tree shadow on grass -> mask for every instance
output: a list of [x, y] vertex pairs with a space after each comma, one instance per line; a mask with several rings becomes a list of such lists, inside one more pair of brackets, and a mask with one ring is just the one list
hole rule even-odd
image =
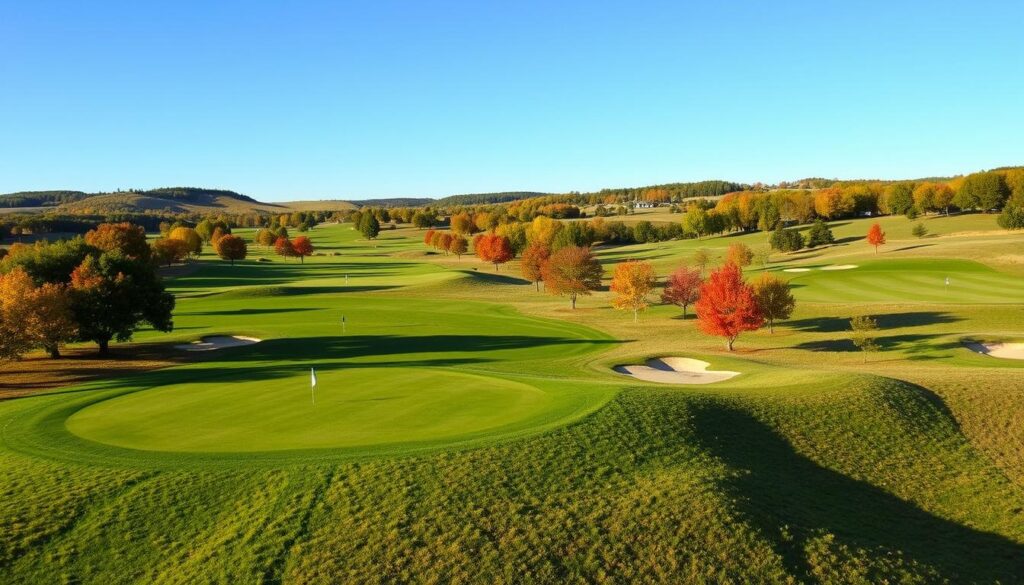
[[459, 270], [463, 273], [482, 283], [505, 285], [513, 285], [534, 284], [529, 281], [512, 275], [495, 272], [475, 271]]
[[[880, 329], [891, 329], [951, 323], [964, 320], [962, 318], [945, 312], [927, 311], [881, 314], [874, 316]], [[788, 321], [787, 326], [799, 331], [824, 333], [847, 332], [851, 331], [850, 318], [846, 317], [819, 317], [799, 320]]]
[[[804, 548], [808, 540], [825, 532], [835, 535], [836, 541], [854, 550], [863, 549], [873, 556], [899, 551], [908, 560], [920, 562], [939, 571], [943, 578], [956, 582], [1019, 582], [1024, 561], [1024, 547], [1002, 536], [979, 531], [935, 516], [868, 483], [851, 478], [821, 466], [793, 450], [786, 439], [749, 414], [722, 404], [699, 404], [693, 411], [698, 440], [711, 452], [740, 473], [731, 475], [725, 480], [724, 488], [733, 495], [741, 511], [774, 545], [788, 569], [797, 579], [815, 581]], [[873, 575], [876, 580], [889, 575]]]
[[[215, 311], [207, 311], [180, 313], [178, 316], [236, 316], [259, 315], [281, 313], [290, 313], [317, 310], [313, 308], [273, 308], [271, 309], [243, 309]], [[175, 328], [176, 331], [181, 328]]]
[[[934, 340], [943, 336], [939, 334], [906, 334], [878, 337], [874, 340], [882, 351], [900, 350], [912, 355], [908, 358], [915, 360], [938, 359], [946, 356], [934, 354], [935, 351], [954, 349], [961, 344], [955, 342], [933, 343]], [[855, 352], [860, 351], [853, 343], [851, 339], [841, 339], [810, 341], [794, 345], [794, 349], [813, 351], [846, 352]]]
[[[600, 340], [534, 336], [500, 335], [442, 335], [420, 336], [385, 335], [341, 335], [343, 336], [268, 340], [257, 344], [218, 351], [228, 361], [249, 361], [280, 360], [303, 361], [330, 359], [348, 359], [372, 356], [391, 356], [433, 353], [475, 353], [506, 350], [533, 349], [577, 346], [582, 347], [620, 343], [616, 340]], [[403, 361], [394, 361], [392, 365], [405, 366]], [[443, 359], [432, 365], [447, 365]], [[453, 355], [452, 360], [461, 359]]]

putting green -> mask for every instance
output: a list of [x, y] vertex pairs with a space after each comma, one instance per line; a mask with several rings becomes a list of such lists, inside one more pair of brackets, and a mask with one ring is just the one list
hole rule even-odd
[[115, 446], [146, 450], [198, 452], [241, 452], [365, 446], [465, 438], [525, 421], [549, 409], [554, 399], [544, 391], [520, 382], [436, 369], [392, 368], [387, 369], [353, 368], [319, 372], [315, 403], [310, 391], [308, 372], [283, 380], [216, 384], [185, 384], [159, 387], [107, 400], [81, 410], [67, 420], [68, 430], [84, 438]]

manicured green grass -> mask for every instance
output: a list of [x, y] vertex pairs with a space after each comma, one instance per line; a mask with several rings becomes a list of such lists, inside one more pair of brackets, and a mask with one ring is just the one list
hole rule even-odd
[[[250, 259], [234, 267], [208, 257], [169, 284], [179, 296], [174, 333], [140, 332], [139, 341], [187, 341], [214, 334], [245, 334], [265, 339], [259, 344], [211, 353], [192, 364], [0, 402], [0, 582], [135, 583], [651, 582], [1020, 583], [1024, 558], [1024, 363], [978, 355], [963, 347], [964, 338], [1024, 339], [1021, 280], [1013, 261], [1023, 246], [1011, 235], [951, 236], [975, 230], [991, 216], [929, 219], [945, 236], [901, 241], [902, 218], [883, 218], [891, 240], [878, 256], [859, 239], [795, 255], [776, 255], [768, 270], [808, 266], [810, 272], [788, 273], [800, 302], [794, 316], [775, 330], [743, 334], [732, 355], [669, 306], [653, 306], [634, 324], [630, 314], [612, 309], [608, 290], [581, 299], [577, 311], [518, 278], [514, 262], [498, 271], [477, 261], [424, 254], [419, 230], [384, 231], [380, 242], [366, 242], [346, 226], [322, 226], [310, 234], [323, 255], [287, 262], [254, 247]], [[703, 388], [641, 384], [611, 372], [611, 366], [666, 355], [696, 357], [741, 376]], [[598, 253], [608, 267], [627, 257], [650, 259], [661, 276], [703, 247], [719, 257], [732, 241], [763, 245], [763, 233], [604, 249]], [[877, 316], [881, 351], [865, 361], [849, 340], [849, 317], [858, 313]], [[870, 219], [834, 226], [839, 240], [865, 232]], [[314, 406], [309, 389], [309, 367], [317, 367], [319, 383]], [[833, 264], [857, 264], [850, 271], [820, 271]]]

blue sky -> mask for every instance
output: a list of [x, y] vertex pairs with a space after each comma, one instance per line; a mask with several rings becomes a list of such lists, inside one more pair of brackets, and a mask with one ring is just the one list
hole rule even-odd
[[425, 196], [506, 190], [568, 191], [715, 178], [773, 182], [810, 176], [899, 178], [957, 173], [1024, 162], [1024, 3], [1018, 2], [388, 2], [64, 2], [0, 0], [0, 192], [64, 188], [90, 191], [181, 185], [231, 188], [264, 200]]

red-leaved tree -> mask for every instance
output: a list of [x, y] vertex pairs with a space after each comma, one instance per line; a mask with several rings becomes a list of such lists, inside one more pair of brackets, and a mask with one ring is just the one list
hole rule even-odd
[[696, 302], [699, 298], [700, 288], [704, 281], [700, 269], [683, 266], [673, 272], [668, 278], [661, 296], [663, 302], [680, 306], [683, 310], [683, 318], [686, 319], [688, 306]]
[[278, 237], [274, 245], [276, 254], [286, 258], [295, 256], [295, 252], [292, 241], [285, 237]]
[[515, 256], [510, 242], [508, 238], [494, 234], [486, 234], [474, 238], [474, 251], [480, 259], [494, 264], [497, 272], [499, 265], [509, 261]]
[[885, 234], [879, 223], [874, 223], [869, 230], [867, 234], [867, 242], [875, 248], [875, 253], [878, 254], [878, 247], [886, 243]]
[[300, 263], [304, 263], [303, 259], [307, 256], [311, 256], [314, 252], [314, 248], [309, 238], [305, 236], [298, 236], [292, 242], [292, 244], [294, 255], [300, 257]]
[[744, 282], [741, 269], [734, 264], [728, 263], [719, 269], [712, 271], [708, 279], [699, 289], [699, 298], [695, 306], [700, 328], [705, 333], [726, 338], [727, 349], [732, 352], [734, 342], [742, 332], [756, 330], [762, 326], [764, 320], [757, 303], [753, 289]]

